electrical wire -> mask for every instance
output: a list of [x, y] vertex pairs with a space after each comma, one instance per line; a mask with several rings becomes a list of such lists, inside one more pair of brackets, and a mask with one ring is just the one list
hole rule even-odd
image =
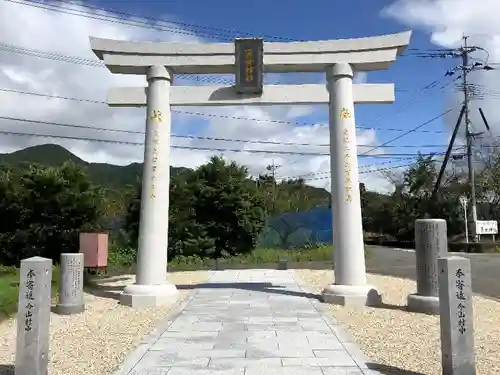
[[[317, 125], [316, 123], [300, 122], [296, 122], [285, 120], [275, 120], [251, 118], [245, 117], [224, 115], [218, 114], [208, 113], [177, 110], [172, 110], [172, 113], [197, 116], [218, 118], [231, 120], [250, 121], [269, 123], [282, 124], [298, 126], [310, 126]], [[6, 88], [0, 88], [0, 92], [4, 92], [50, 98], [95, 104], [102, 104], [107, 105], [108, 102], [89, 99], [78, 98], [54, 95], [43, 93], [31, 92]], [[358, 129], [367, 129], [383, 131], [403, 132], [407, 129], [389, 128], [381, 128], [361, 126], [357, 126]], [[414, 132], [439, 134], [446, 133], [445, 131], [431, 130], [418, 130]]]
[[[101, 68], [106, 68], [104, 62], [100, 60], [76, 56], [67, 55], [55, 52], [39, 50], [0, 42], [0, 51], [11, 53], [19, 54], [27, 56], [41, 58], [56, 61], [85, 66]], [[189, 74], [181, 74], [176, 76], [181, 79], [192, 80], [202, 83], [233, 84], [234, 80], [225, 79], [220, 77], [206, 76], [200, 76]]]
[[[171, 137], [176, 138], [198, 140], [217, 141], [238, 143], [263, 144], [289, 146], [329, 147], [329, 144], [305, 143], [289, 142], [271, 141], [261, 140], [239, 139], [217, 137], [171, 134]], [[80, 125], [45, 121], [32, 119], [28, 119], [6, 116], [0, 116], [0, 120], [7, 120], [19, 122], [23, 122], [68, 128], [91, 130], [129, 134], [144, 135], [145, 131], [138, 131], [122, 129], [97, 127], [89, 125]], [[434, 145], [399, 145], [385, 146], [387, 147], [410, 148], [431, 148], [444, 147], [444, 145]], [[360, 144], [356, 147], [370, 147], [373, 145], [366, 145]]]
[[[418, 125], [402, 134], [380, 145], [376, 146], [365, 152], [360, 155], [366, 156], [368, 153], [373, 152], [373, 151], [383, 147], [387, 147], [389, 143], [391, 143], [407, 135], [412, 133], [434, 121], [442, 117], [451, 111], [453, 109], [448, 109], [448, 110], [433, 118], [423, 123]], [[329, 173], [331, 172], [320, 172], [322, 174]], [[460, 149], [456, 148], [455, 151]], [[444, 148], [447, 145], [443, 145]]]
[[382, 144], [372, 148], [364, 153], [364, 155], [365, 155], [377, 149], [385, 146], [397, 140], [398, 140], [407, 135], [413, 133], [423, 127], [429, 124], [442, 117], [448, 113], [452, 111], [452, 109], [451, 108], [423, 123], [419, 125], [418, 125], [402, 134], [397, 136]]
[[[193, 36], [223, 41], [229, 40], [231, 41], [238, 36], [256, 37], [255, 33], [211, 27], [182, 22], [174, 22], [163, 18], [149, 17], [136, 14], [113, 10], [88, 4], [77, 4], [73, 2], [61, 0], [60, 3], [75, 6], [76, 8], [69, 7], [52, 3], [48, 4], [42, 1], [28, 0], [5, 0], [5, 1], [21, 5], [50, 11], [102, 21], [136, 27], [160, 31], [167, 31], [175, 34]], [[293, 39], [284, 37], [267, 35], [259, 35], [268, 40], [297, 41]]]
[[[157, 30], [168, 31], [179, 34], [200, 36], [200, 32], [191, 32], [162, 25], [158, 25], [158, 23], [163, 23], [183, 26], [190, 28], [199, 28], [203, 30], [210, 30], [211, 35], [204, 32], [201, 33], [215, 39], [219, 39], [225, 35], [231, 35], [235, 34], [251, 36], [253, 34], [232, 30], [220, 29], [185, 23], [176, 23], [169, 21], [156, 18], [144, 17], [128, 13], [114, 11], [105, 8], [74, 3], [70, 1], [61, 0], [60, 2], [70, 5], [74, 5], [78, 7], [107, 12], [108, 14], [97, 17], [95, 13], [86, 13], [81, 9], [67, 8], [53, 4], [49, 4], [32, 0], [17, 1], [13, 0], [4, 0], [9, 2], [69, 14], [90, 18], [98, 19], [103, 21], [123, 23], [123, 21], [131, 21], [116, 17], [110, 13], [134, 18], [135, 20], [126, 24], [133, 26], [144, 27]], [[304, 145], [311, 146], [311, 144], [301, 144], [285, 143], [265, 141], [241, 140], [233, 140], [222, 138], [198, 137], [192, 137], [195, 139], [217, 140], [226, 141], [256, 143], [262, 143], [287, 145]], [[418, 131], [417, 129], [413, 129], [391, 140], [368, 151], [370, 152], [381, 147], [388, 147], [388, 144], [412, 132]], [[81, 64], [84, 60], [80, 60], [76, 57], [74, 60], [68, 59], [61, 61], [71, 62]], [[288, 38], [268, 36], [264, 36], [265, 38], [283, 40], [293, 40]], [[16, 135], [45, 136], [49, 135], [27, 134], [16, 133]], [[263, 150], [243, 150], [249, 152], [257, 152], [259, 151], [268, 152]], [[87, 65], [92, 66], [99, 66], [94, 64], [86, 61]], [[401, 129], [390, 129], [393, 131], [404, 131]], [[34, 121], [23, 119], [18, 119], [18, 121]], [[139, 22], [138, 17], [147, 22]], [[74, 12], [78, 12], [81, 14], [69, 13], [69, 11]], [[108, 131], [119, 131], [119, 129], [114, 130], [106, 129]], [[416, 55], [416, 53], [412, 52], [408, 55]], [[438, 145], [427, 145], [430, 147], [435, 147]], [[214, 149], [214, 151], [221, 151], [221, 149]], [[151, 25], [150, 22], [155, 22], [155, 25]], [[66, 125], [75, 127], [75, 125], [66, 124]], [[225, 149], [222, 151], [234, 151]], [[181, 137], [190, 137], [192, 136], [178, 136]], [[397, 147], [407, 147], [405, 146], [394, 146]], [[416, 52], [422, 54], [426, 52]], [[9, 134], [14, 135], [14, 133], [9, 132]], [[410, 51], [416, 51], [414, 48]], [[104, 140], [95, 140], [98, 141], [106, 141]], [[423, 123], [421, 126], [427, 125]], [[381, 129], [386, 131], [389, 129]], [[50, 137], [56, 137], [51, 135]], [[365, 154], [359, 156], [365, 156]]]
[[[246, 153], [267, 154], [290, 155], [313, 156], [329, 156], [329, 153], [323, 152], [303, 152], [295, 151], [273, 150], [249, 149], [236, 149], [224, 148], [202, 147], [192, 146], [172, 145], [169, 147], [176, 149], [223, 152]], [[144, 146], [143, 142], [126, 141], [87, 137], [73, 136], [67, 136], [51, 134], [46, 134], [22, 132], [17, 132], [0, 130], [0, 134], [15, 136], [34, 137], [74, 140], [115, 144], [138, 146]], [[360, 157], [383, 158], [393, 158], [413, 156], [417, 156], [419, 154], [379, 154], [375, 155], [357, 155]]]
[[[358, 166], [359, 171], [360, 170], [364, 170], [362, 169], [375, 166], [385, 165], [403, 161], [404, 160], [416, 160], [414, 159], [418, 156], [410, 156], [412, 157], [397, 159], [399, 160], [391, 160], [375, 164], [371, 164]], [[326, 171], [324, 172], [311, 172], [303, 174], [290, 177], [288, 178], [293, 180], [297, 179], [301, 179], [310, 177], [315, 176], [319, 176], [332, 173], [330, 171]]]
[[[411, 163], [401, 164], [399, 165], [369, 170], [365, 171], [361, 171], [357, 174], [363, 175], [361, 174], [368, 174], [381, 172], [390, 170], [403, 168], [410, 167], [416, 164], [413, 162]], [[321, 177], [310, 179], [306, 179], [306, 181], [310, 181], [323, 180], [330, 179], [330, 175], [325, 177]]]

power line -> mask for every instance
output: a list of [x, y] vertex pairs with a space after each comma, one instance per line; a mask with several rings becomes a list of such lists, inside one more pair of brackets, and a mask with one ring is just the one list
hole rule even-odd
[[[321, 147], [328, 147], [330, 144], [304, 143], [275, 141], [240, 139], [217, 137], [171, 134], [171, 137], [177, 138], [197, 140], [218, 141], [240, 143], [277, 145], [288, 146], [298, 146]], [[31, 119], [20, 118], [7, 116], [0, 116], [0, 120], [8, 120], [13, 121], [33, 123], [51, 126], [99, 131], [129, 134], [144, 135], [145, 131], [140, 131], [112, 128], [106, 128], [87, 125], [81, 125], [62, 123]], [[443, 147], [443, 145], [437, 145], [427, 144], [425, 145], [409, 145], [387, 146], [385, 147], [412, 148], [432, 148]], [[356, 147], [369, 147], [372, 145], [366, 145], [360, 144]]]
[[442, 117], [451, 111], [453, 109], [448, 109], [448, 110], [421, 124], [416, 126], [413, 128], [398, 136], [393, 138], [390, 140], [382, 144], [375, 147], [364, 153], [365, 155], [368, 153], [385, 146], [407, 135], [417, 131], [417, 130]]
[[[172, 145], [171, 147], [175, 149], [180, 149], [204, 151], [229, 152], [244, 153], [244, 152], [262, 154], [294, 155], [311, 156], [326, 156], [330, 154], [326, 153], [320, 153], [274, 150], [265, 150], [239, 149], [204, 147], [190, 146]], [[68, 136], [48, 134], [13, 132], [0, 130], [0, 134], [15, 136], [29, 136], [45, 138], [66, 139], [94, 142], [128, 145], [138, 146], [143, 145], [143, 142], [124, 141], [112, 140], [88, 137]], [[393, 160], [376, 164], [379, 165], [397, 162], [403, 160], [411, 160], [422, 155], [436, 155], [436, 153], [430, 154], [391, 154], [369, 155], [357, 155], [360, 156], [382, 158], [389, 158], [394, 159], [398, 158], [401, 160]], [[8, 119], [33, 123], [54, 124], [49, 122], [24, 119], [8, 118], [0, 116], [0, 119]], [[326, 179], [330, 176], [312, 178], [312, 176], [307, 178], [307, 180]], [[287, 179], [294, 179], [306, 177], [306, 175], [289, 177]], [[281, 166], [276, 166], [272, 171], [274, 172]], [[309, 175], [320, 175], [324, 173], [313, 173]], [[361, 169], [371, 166], [367, 165], [359, 167]], [[134, 132], [134, 134], [143, 134], [140, 132]], [[83, 128], [88, 129], [88, 126], [82, 126]], [[56, 125], [66, 125], [56, 123]], [[229, 139], [227, 141], [233, 141]]]
[[[4, 0], [12, 3], [50, 11], [108, 22], [149, 29], [159, 31], [168, 31], [176, 34], [203, 37], [218, 40], [232, 40], [237, 36], [255, 37], [256, 33], [246, 32], [212, 27], [183, 22], [175, 22], [160, 18], [143, 16], [137, 14], [118, 11], [107, 8], [86, 4], [77, 4], [71, 1], [60, 0], [61, 5], [52, 3], [48, 4], [42, 1], [28, 0]], [[298, 40], [279, 36], [261, 35], [259, 36], [268, 39], [286, 41], [296, 41]], [[199, 29], [197, 30], [188, 30], [180, 28], [180, 26], [190, 29]], [[77, 8], [64, 6], [61, 4], [72, 5]], [[106, 12], [106, 14], [99, 14], [95, 11]]]
[[[106, 68], [105, 63], [101, 60], [79, 56], [67, 55], [51, 51], [46, 51], [0, 42], [0, 51], [45, 59], [73, 64], [98, 68]], [[204, 76], [189, 74], [180, 74], [175, 76], [181, 79], [192, 80], [202, 83], [208, 83], [225, 84], [230, 85], [234, 84], [234, 79], [229, 79], [211, 75], [202, 75]], [[432, 82], [418, 90], [420, 91], [427, 89], [432, 89]], [[397, 89], [396, 87], [395, 92], [409, 92], [414, 90], [404, 89]]]
[[[405, 136], [414, 132], [415, 132], [422, 127], [427, 125], [432, 122], [442, 117], [446, 114], [450, 112], [452, 109], [448, 109], [448, 110], [433, 118], [423, 123], [418, 125], [402, 134], [380, 145], [376, 146], [365, 152], [360, 155], [366, 155], [371, 152], [382, 147], [387, 147], [388, 144], [393, 142]], [[322, 174], [327, 173], [331, 173], [329, 172], [322, 172]], [[431, 155], [435, 155], [439, 153], [434, 153]], [[420, 155], [415, 155], [418, 156]]]
[[[285, 120], [275, 120], [251, 118], [245, 117], [224, 115], [218, 114], [197, 112], [178, 110], [171, 110], [174, 113], [197, 116], [236, 120], [262, 122], [267, 123], [284, 124], [298, 126], [307, 126], [318, 125], [314, 123], [302, 122], [296, 122]], [[72, 97], [54, 95], [43, 93], [31, 92], [5, 88], [0, 88], [0, 91], [25, 95], [44, 97], [55, 99], [67, 100], [79, 102], [84, 102], [94, 104], [102, 104], [107, 105], [108, 102], [89, 99], [76, 98]], [[369, 127], [357, 126], [358, 129], [370, 129], [384, 131], [404, 132], [407, 129], [388, 128], [390, 129]], [[439, 134], [446, 133], [445, 131], [431, 130], [418, 130], [414, 132]]]
[[[77, 65], [101, 68], [106, 68], [105, 64], [100, 60], [76, 56], [67, 55], [55, 52], [39, 50], [0, 42], [0, 51], [11, 53], [19, 54], [27, 56], [41, 58], [60, 62], [64, 62]], [[200, 76], [186, 74], [177, 76], [182, 79], [194, 80], [203, 83], [208, 83], [231, 84], [234, 82], [231, 80], [218, 77], [198, 77]]]
[[[109, 22], [144, 28], [159, 31], [168, 31], [176, 34], [206, 37], [212, 39], [233, 41], [235, 37], [260, 37], [269, 40], [297, 42], [306, 40], [294, 38], [230, 29], [220, 28], [209, 26], [177, 21], [173, 21], [166, 19], [141, 15], [136, 13], [125, 12], [99, 6], [79, 3], [69, 0], [59, 0], [60, 3], [77, 7], [72, 8], [52, 3], [48, 4], [42, 1], [30, 0], [5, 0], [5, 1], [25, 6], [71, 15], [94, 19]], [[430, 50], [423, 50], [412, 48], [407, 50], [406, 56], [411, 56], [421, 51], [424, 53]], [[192, 30], [181, 29], [179, 26], [187, 28]]]
[[[374, 125], [378, 124], [390, 117], [396, 116], [404, 112], [417, 103], [421, 101], [424, 97], [428, 97], [434, 95], [439, 92], [441, 92], [450, 84], [448, 83], [440, 86], [440, 82], [441, 84], [443, 79], [442, 77], [439, 79], [433, 80], [433, 81], [416, 90], [414, 94], [404, 101], [407, 103], [402, 107], [398, 109], [394, 112], [390, 114], [382, 116], [372, 122], [373, 126]], [[447, 132], [441, 131], [442, 134]], [[438, 92], [433, 90], [438, 89]]]
[[[368, 174], [380, 172], [382, 171], [394, 169], [406, 167], [414, 165], [414, 163], [408, 163], [406, 164], [398, 165], [394, 166], [374, 169], [368, 170], [363, 170], [358, 172], [358, 174]], [[330, 178], [330, 176], [326, 176], [324, 177], [307, 178], [293, 177], [283, 177], [278, 179], [282, 181], [293, 180], [301, 179], [308, 182], [310, 181], [325, 180]], [[377, 163], [379, 164], [366, 165], [366, 167], [375, 167], [383, 163]], [[396, 161], [400, 163], [400, 160]]]
[[[2, 131], [0, 129], [0, 134], [16, 136], [38, 137], [47, 138], [66, 139], [108, 143], [120, 144], [138, 146], [143, 146], [143, 142], [134, 142], [124, 141], [108, 140], [84, 137], [67, 136], [29, 133], [14, 132]], [[227, 152], [244, 153], [246, 152], [251, 153], [262, 153], [303, 155], [303, 153], [260, 150], [242, 150], [232, 149], [210, 148], [184, 146], [172, 145], [171, 148], [205, 151]], [[406, 165], [399, 165], [391, 167], [359, 172], [359, 174], [372, 173], [388, 169], [399, 168]], [[363, 167], [373, 167], [385, 163], [376, 163], [378, 164], [367, 165]], [[411, 159], [415, 158], [417, 155], [407, 158], [409, 157], [402, 157], [402, 160]], [[319, 178], [305, 179], [308, 180], [318, 180], [330, 177], [323, 177]], [[277, 168], [281, 167], [281, 164], [273, 167], [274, 173]], [[295, 177], [284, 177], [280, 179], [295, 179]], [[396, 155], [390, 155], [390, 157], [399, 157]], [[389, 155], [380, 155], [381, 158]], [[390, 161], [392, 163], [398, 161]], [[409, 165], [413, 164], [406, 164]]]
[[[13, 121], [21, 121], [35, 123], [41, 123], [50, 125], [70, 127], [77, 127], [87, 129], [111, 131], [135, 134], [144, 134], [143, 132], [120, 129], [115, 129], [99, 128], [80, 125], [64, 124], [50, 122], [16, 118], [3, 116], [0, 116], [0, 118]], [[174, 135], [173, 137], [196, 139], [201, 139], [216, 140], [238, 142], [266, 143], [266, 141], [240, 140], [223, 138], [201, 137], [195, 136], [180, 136]], [[408, 132], [415, 131], [420, 127], [423, 126], [436, 119], [436, 117], [414, 128]], [[401, 157], [403, 155], [389, 154], [384, 154], [384, 157], [394, 158], [397, 156]], [[284, 142], [273, 142], [267, 141], [268, 143], [274, 144], [297, 145]], [[10, 92], [25, 94], [26, 92], [20, 92], [16, 90], [4, 89], [0, 89]], [[416, 147], [440, 147], [443, 145], [420, 145]], [[108, 142], [107, 140], [101, 140], [85, 138], [81, 140]], [[312, 153], [299, 153], [303, 155], [317, 156], [322, 154]], [[80, 99], [64, 97], [57, 97], [60, 99], [76, 100]], [[232, 151], [229, 149], [213, 149], [216, 151]], [[28, 94], [34, 94], [38, 96], [46, 96], [43, 94], [35, 93], [26, 93]], [[321, 145], [305, 144], [301, 144], [307, 146], [319, 146]], [[271, 153], [270, 151], [265, 150], [261, 150], [258, 152]], [[102, 104], [105, 102], [94, 101], [90, 101], [98, 104]], [[115, 141], [114, 143], [125, 143], [123, 142]], [[33, 135], [36, 136], [46, 136], [44, 135]], [[382, 157], [382, 155], [377, 155], [377, 157]], [[12, 135], [22, 135], [20, 134], [11, 134]], [[414, 154], [412, 157], [419, 156]], [[328, 153], [324, 153], [323, 155], [328, 155]], [[140, 144], [135, 142], [132, 144]], [[370, 156], [365, 154], [362, 156]], [[394, 140], [392, 140], [385, 143], [388, 143]], [[278, 152], [277, 154], [285, 152]], [[361, 147], [364, 145], [358, 145]], [[324, 174], [324, 172], [318, 174]]]
[[[472, 126], [469, 114], [469, 103], [471, 99], [471, 93], [474, 93], [474, 86], [470, 86], [468, 80], [468, 74], [475, 71], [480, 70], [490, 71], [495, 69], [485, 61], [478, 58], [471, 58], [471, 54], [479, 50], [484, 51], [487, 55], [486, 61], [489, 56], [489, 52], [480, 46], [468, 46], [468, 36], [463, 35], [463, 45], [456, 49], [453, 49], [443, 54], [437, 54], [436, 57], [444, 58], [448, 57], [461, 58], [461, 64], [448, 71], [445, 75], [452, 76], [459, 72], [460, 74], [456, 79], [463, 79], [460, 88], [464, 95], [463, 107], [459, 117], [450, 143], [449, 148], [453, 146], [454, 139], [463, 115], [465, 122], [465, 131], [467, 151], [468, 176], [470, 188], [471, 210], [473, 223], [477, 223], [477, 209], [475, 183], [475, 174], [473, 160], [473, 141], [476, 135], [483, 133], [472, 133]], [[478, 109], [488, 131], [490, 130], [486, 119], [481, 109]], [[449, 156], [447, 155], [441, 168], [440, 177], [444, 172]], [[438, 178], [433, 195], [435, 196], [438, 188], [440, 180]], [[477, 234], [473, 232], [474, 238], [474, 242], [478, 240]]]
[[[408, 160], [413, 161], [409, 165], [413, 165], [419, 157], [444, 156], [445, 152], [433, 152], [431, 153], [421, 153], [417, 154], [407, 157], [403, 158], [403, 157], [396, 160], [391, 160], [384, 162], [379, 162], [375, 164], [370, 164], [358, 166], [361, 171], [357, 173], [362, 173], [365, 168], [383, 165], [395, 163], [400, 163], [401, 161]], [[305, 180], [326, 179], [330, 178], [331, 171], [327, 171], [323, 172], [312, 172], [301, 175], [293, 176], [288, 179], [297, 179], [304, 178]], [[319, 178], [321, 177], [317, 177], [324, 175], [329, 175]], [[455, 149], [456, 151], [460, 149]]]
[[[393, 166], [376, 169], [363, 171], [358, 172], [358, 174], [367, 174], [380, 172], [395, 169], [407, 167], [412, 166], [416, 163], [413, 162], [412, 163], [408, 163], [400, 165]], [[312, 181], [330, 179], [330, 176], [327, 176], [323, 177], [319, 177], [307, 179], [304, 180], [306, 181]]]
[[[403, 161], [404, 160], [413, 160], [418, 157], [416, 156], [410, 156], [412, 157], [403, 158], [396, 160], [391, 160], [374, 164], [362, 165], [357, 168], [361, 170], [365, 168], [376, 166], [385, 165]], [[326, 171], [324, 172], [311, 172], [303, 174], [290, 177], [287, 178], [290, 179], [303, 179], [303, 178], [307, 179], [308, 177], [319, 176], [332, 173], [330, 171]]]
[[[171, 148], [178, 149], [206, 151], [225, 152], [246, 153], [267, 154], [290, 155], [313, 156], [329, 156], [329, 153], [323, 152], [303, 152], [295, 151], [273, 150], [249, 149], [238, 149], [206, 147], [171, 145]], [[34, 137], [60, 139], [75, 140], [115, 144], [138, 146], [143, 146], [144, 142], [124, 141], [89, 137], [71, 136], [67, 136], [51, 134], [30, 133], [24, 132], [16, 132], [0, 130], [0, 134], [15, 136]], [[360, 157], [381, 158], [393, 158], [413, 156], [417, 154], [409, 154], [400, 153], [396, 154], [359, 155]]]

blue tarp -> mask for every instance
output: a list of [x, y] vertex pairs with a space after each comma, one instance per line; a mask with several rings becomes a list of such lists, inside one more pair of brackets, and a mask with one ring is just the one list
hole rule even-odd
[[307, 211], [285, 213], [268, 219], [267, 226], [260, 237], [259, 246], [266, 247], [295, 248], [302, 247], [308, 245], [329, 244], [333, 243], [332, 226], [332, 218], [331, 209], [327, 207], [320, 207], [315, 209]]

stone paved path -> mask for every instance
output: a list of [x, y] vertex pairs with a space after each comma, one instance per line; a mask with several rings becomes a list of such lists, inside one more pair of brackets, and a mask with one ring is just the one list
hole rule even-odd
[[261, 270], [226, 270], [214, 272], [208, 283], [198, 285], [194, 296], [160, 327], [143, 340], [142, 344], [128, 357], [115, 375], [321, 375], [351, 375], [380, 374], [377, 372], [368, 370], [361, 354], [354, 343], [348, 339], [343, 330], [330, 319], [322, 314], [320, 304], [299, 288], [293, 277], [293, 271]]

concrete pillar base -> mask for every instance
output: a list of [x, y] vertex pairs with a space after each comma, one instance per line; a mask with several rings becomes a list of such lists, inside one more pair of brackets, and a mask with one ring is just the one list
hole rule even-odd
[[326, 286], [322, 293], [322, 298], [323, 302], [333, 304], [352, 307], [379, 306], [382, 302], [382, 297], [374, 287], [369, 285], [361, 286], [341, 285], [331, 284]]
[[416, 294], [410, 294], [407, 298], [407, 310], [413, 312], [423, 313], [431, 315], [438, 315], [440, 312], [439, 301], [439, 297], [429, 296], [423, 296]]
[[76, 305], [71, 305], [57, 304], [55, 308], [54, 309], [54, 313], [61, 315], [70, 315], [82, 313], [85, 311], [85, 306], [84, 304]]
[[175, 302], [178, 297], [178, 291], [175, 285], [166, 283], [165, 284], [155, 285], [145, 285], [133, 284], [126, 286], [120, 296], [120, 304], [137, 309], [159, 306], [171, 302]]

